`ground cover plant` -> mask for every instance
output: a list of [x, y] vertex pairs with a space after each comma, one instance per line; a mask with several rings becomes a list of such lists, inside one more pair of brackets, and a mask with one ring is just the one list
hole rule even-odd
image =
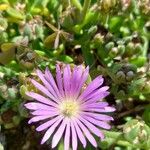
[[[52, 148], [60, 150], [76, 149], [97, 150], [150, 150], [150, 43], [150, 0], [41, 0], [0, 0], [0, 150], [51, 150]], [[47, 115], [47, 108], [51, 115], [50, 122], [48, 127], [55, 125], [55, 120], [60, 119], [61, 125], [56, 126], [55, 132], [51, 133], [49, 129], [47, 131], [43, 121], [32, 118]], [[81, 105], [73, 99], [85, 102], [83, 116], [82, 113], [76, 121], [69, 123], [65, 120], [69, 118], [76, 116], [80, 111]], [[54, 109], [55, 103], [59, 103], [59, 99], [64, 103], [57, 105], [59, 109]], [[59, 110], [62, 114], [56, 117], [51, 116]], [[47, 95], [50, 96], [49, 100], [43, 97]], [[42, 103], [35, 104], [38, 101]], [[50, 133], [53, 134], [50, 138]]]

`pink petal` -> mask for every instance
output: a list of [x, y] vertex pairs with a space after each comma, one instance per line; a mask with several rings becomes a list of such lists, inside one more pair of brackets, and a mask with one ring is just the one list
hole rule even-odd
[[64, 96], [63, 83], [62, 84], [63, 80], [62, 82], [62, 76], [60, 68], [58, 64], [56, 66], [56, 80], [58, 87], [59, 90], [62, 96]]
[[50, 138], [54, 131], [61, 121], [63, 119], [60, 119], [58, 120], [48, 129], [44, 135], [44, 137], [42, 139], [41, 144], [43, 144]]
[[65, 95], [68, 96], [70, 92], [69, 93], [70, 89], [70, 85], [71, 73], [70, 67], [71, 66], [67, 65], [66, 66], [64, 69], [63, 75], [63, 79], [64, 87]]
[[82, 112], [83, 115], [92, 117], [98, 120], [104, 121], [102, 120], [108, 121], [112, 121], [113, 119], [113, 118], [107, 115], [95, 113], [89, 112]]
[[104, 107], [103, 109], [97, 108], [90, 108], [86, 109], [88, 108], [83, 109], [83, 111], [96, 112], [103, 112], [101, 113], [106, 112], [114, 112], [115, 110], [115, 108], [113, 107]]
[[62, 136], [66, 126], [67, 122], [68, 122], [66, 118], [63, 120], [63, 121], [54, 135], [52, 141], [52, 148], [56, 147]]
[[42, 124], [38, 127], [35, 129], [38, 131], [42, 131], [48, 128], [57, 121], [60, 120], [61, 120], [65, 117], [61, 116], [58, 116]]
[[50, 84], [53, 88], [59, 98], [61, 98], [61, 95], [59, 91], [55, 81], [51, 73], [48, 68], [48, 66], [45, 71], [45, 77]]
[[83, 116], [83, 118], [96, 125], [102, 128], [106, 129], [110, 129], [111, 127], [109, 124], [103, 121], [100, 121], [88, 116]]
[[72, 96], [77, 97], [78, 96], [77, 93], [77, 89], [79, 86], [80, 81], [82, 76], [83, 71], [83, 67], [81, 65], [79, 66], [75, 66], [73, 70], [71, 81], [71, 86], [70, 90], [72, 94]]
[[102, 108], [108, 106], [108, 103], [106, 102], [97, 102], [93, 103], [83, 103], [81, 104], [81, 108], [87, 109], [94, 108], [99, 108], [97, 109]]
[[107, 86], [105, 86], [101, 88], [97, 90], [96, 90], [90, 94], [88, 96], [84, 97], [83, 101], [85, 102], [86, 101], [90, 101], [92, 103], [93, 102], [97, 102], [95, 101], [100, 100], [107, 96], [109, 93], [108, 91], [107, 91], [109, 87]]
[[77, 119], [76, 121], [80, 127], [87, 138], [91, 144], [95, 147], [97, 147], [97, 145], [96, 141], [89, 131], [82, 123], [80, 123], [82, 122]]
[[77, 136], [78, 134], [79, 139], [81, 142], [84, 148], [85, 148], [87, 143], [82, 131], [81, 130], [76, 122], [76, 121], [73, 120], [73, 123], [76, 130]]
[[98, 93], [100, 94], [96, 95], [93, 97], [85, 101], [84, 99], [81, 104], [81, 105], [84, 104], [82, 105], [87, 105], [88, 106], [90, 104], [96, 103], [102, 101], [103, 99], [104, 98], [109, 95], [109, 92], [105, 92], [101, 93]]
[[102, 84], [104, 80], [102, 77], [103, 76], [99, 76], [93, 80], [88, 86], [85, 90], [80, 96], [79, 99], [83, 99], [95, 90], [102, 85]]
[[31, 112], [32, 115], [41, 116], [48, 116], [49, 115], [51, 117], [55, 116], [59, 114], [57, 111], [53, 110], [52, 111], [48, 110], [38, 110]]
[[43, 116], [36, 116], [32, 118], [28, 121], [28, 124], [30, 124], [34, 122], [36, 122], [47, 119], [51, 117], [50, 115], [46, 116], [45, 115]]
[[72, 135], [72, 148], [73, 150], [77, 150], [77, 147], [78, 143], [76, 142], [78, 142], [77, 138], [77, 134], [73, 123], [71, 121], [71, 129], [72, 133], [71, 131]]
[[89, 73], [89, 67], [88, 65], [84, 72], [80, 80], [79, 81], [79, 85], [76, 90], [77, 92], [77, 94], [78, 96], [80, 92], [82, 87], [86, 81], [88, 77]]
[[98, 101], [100, 101], [104, 98], [110, 94], [108, 93], [110, 92], [106, 91], [101, 93], [95, 93], [97, 94], [93, 95], [93, 97], [88, 98], [90, 99], [84, 100], [86, 101], [85, 104], [87, 101], [87, 104], [94, 103]]
[[24, 106], [29, 109], [32, 110], [51, 110], [55, 108], [53, 107], [51, 107], [51, 106], [40, 103], [34, 102], [28, 102], [30, 103], [26, 103]]
[[69, 150], [69, 145], [70, 147], [69, 143], [70, 145], [70, 122], [67, 122], [66, 131], [65, 131], [64, 144], [64, 150]]
[[57, 94], [54, 90], [53, 88], [50, 84], [49, 82], [48, 84], [48, 82], [45, 78], [43, 74], [40, 70], [37, 70], [37, 74], [38, 76], [41, 80], [45, 86], [49, 91], [55, 98], [58, 98]]
[[80, 118], [80, 119], [84, 125], [86, 125], [90, 131], [102, 139], [104, 139], [104, 134], [99, 130], [101, 129], [99, 129], [87, 120], [81, 117]]
[[56, 102], [60, 101], [54, 97], [45, 87], [36, 81], [32, 79], [33, 80], [31, 80], [35, 87], [42, 92], [47, 96], [49, 97]]
[[43, 96], [37, 93], [31, 92], [27, 92], [26, 95], [42, 103], [44, 103], [48, 105], [50, 105], [56, 107], [59, 105], [55, 103], [48, 98], [46, 98]]

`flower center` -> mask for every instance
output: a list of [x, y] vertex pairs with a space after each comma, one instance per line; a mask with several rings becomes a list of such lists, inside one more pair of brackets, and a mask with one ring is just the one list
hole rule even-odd
[[77, 101], [69, 100], [64, 100], [60, 105], [60, 110], [63, 115], [67, 117], [73, 117], [77, 115], [79, 111], [79, 105]]

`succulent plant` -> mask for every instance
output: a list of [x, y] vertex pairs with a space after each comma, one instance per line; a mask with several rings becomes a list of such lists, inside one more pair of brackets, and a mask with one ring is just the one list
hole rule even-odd
[[[27, 126], [26, 121], [29, 115], [24, 105], [32, 99], [24, 93], [28, 91], [40, 92], [35, 88], [31, 82], [32, 77], [41, 84], [40, 80], [37, 76], [35, 70], [38, 69], [43, 70], [47, 67], [51, 70], [55, 79], [56, 63], [62, 66], [69, 63], [71, 66], [80, 65], [90, 67], [90, 78], [93, 79], [99, 75], [103, 75], [105, 82], [110, 88], [110, 95], [105, 100], [115, 107], [114, 119], [111, 131], [104, 131], [105, 139], [101, 142], [97, 138], [98, 146], [102, 149], [113, 149], [117, 150], [124, 149], [130, 150], [135, 149], [139, 150], [142, 149], [146, 150], [150, 149], [149, 141], [150, 111], [149, 107], [150, 89], [150, 7], [149, 0], [71, 0], [65, 1], [63, 0], [0, 0], [0, 92], [0, 122], [1, 126], [0, 141], [0, 149], [8, 148], [12, 150], [16, 149], [14, 141], [18, 141], [19, 148], [24, 150], [27, 145], [27, 149], [48, 149], [46, 144], [42, 147], [37, 143], [38, 135], [33, 135], [34, 126]], [[18, 139], [14, 134], [22, 134], [29, 135], [25, 138]], [[63, 150], [63, 143], [61, 141], [58, 149]], [[87, 149], [94, 149], [88, 142]], [[1, 140], [1, 132], [3, 137], [7, 141]], [[9, 135], [13, 135], [14, 139]]]

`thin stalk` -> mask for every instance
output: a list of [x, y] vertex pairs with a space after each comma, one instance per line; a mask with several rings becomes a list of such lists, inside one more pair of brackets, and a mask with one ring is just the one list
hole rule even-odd
[[91, 0], [84, 0], [84, 2], [82, 12], [82, 21], [85, 19], [87, 12], [88, 11], [90, 6]]
[[143, 42], [144, 43], [143, 48], [143, 56], [146, 57], [147, 55], [148, 47], [149, 43], [148, 39], [144, 36], [142, 36]]

